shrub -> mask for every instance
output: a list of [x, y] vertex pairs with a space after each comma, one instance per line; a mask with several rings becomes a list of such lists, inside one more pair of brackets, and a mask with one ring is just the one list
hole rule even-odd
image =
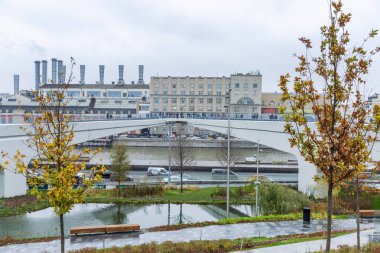
[[286, 186], [274, 183], [264, 183], [260, 185], [259, 191], [260, 195], [259, 202], [260, 207], [265, 214], [282, 214], [299, 211], [303, 208], [302, 207], [310, 205], [310, 201], [306, 195], [293, 189]]

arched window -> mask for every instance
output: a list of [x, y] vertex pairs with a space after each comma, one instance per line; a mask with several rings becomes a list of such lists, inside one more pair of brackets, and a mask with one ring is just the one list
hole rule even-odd
[[239, 99], [237, 103], [240, 104], [249, 105], [254, 104], [254, 103], [252, 99], [247, 97], [242, 97], [244, 98]]

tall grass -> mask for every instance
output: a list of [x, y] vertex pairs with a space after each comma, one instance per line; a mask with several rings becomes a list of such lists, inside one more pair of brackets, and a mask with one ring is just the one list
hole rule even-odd
[[304, 194], [289, 187], [282, 185], [274, 183], [265, 183], [260, 185], [259, 190], [259, 204], [261, 209], [267, 214], [282, 214], [299, 211], [305, 206], [311, 205], [308, 196]]

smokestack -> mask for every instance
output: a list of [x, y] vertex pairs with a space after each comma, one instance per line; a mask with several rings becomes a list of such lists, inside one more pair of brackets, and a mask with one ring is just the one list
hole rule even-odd
[[66, 81], [66, 65], [63, 65], [62, 68], [62, 83], [65, 83]]
[[37, 91], [39, 87], [40, 83], [40, 63], [42, 62], [38, 61], [33, 62], [35, 63], [35, 90]]
[[62, 60], [58, 60], [58, 83], [60, 84], [64, 83], [62, 81], [63, 73], [62, 68], [63, 62]]
[[52, 63], [52, 81], [55, 85], [57, 82], [57, 59], [55, 58], [53, 58], [51, 59]]
[[47, 60], [42, 60], [42, 84], [47, 84]]
[[81, 85], [85, 84], [85, 65], [80, 65], [80, 84], [83, 84]]
[[14, 95], [18, 94], [19, 92], [19, 75], [14, 75]]
[[137, 82], [139, 84], [144, 84], [143, 76], [144, 74], [144, 65], [138, 65], [139, 73], [139, 78]]
[[99, 65], [99, 70], [100, 80], [100, 84], [104, 84], [104, 72], [105, 66], [103, 65]]
[[124, 75], [124, 65], [120, 65], [118, 66], [119, 68], [119, 77], [118, 84], [124, 84], [123, 73]]

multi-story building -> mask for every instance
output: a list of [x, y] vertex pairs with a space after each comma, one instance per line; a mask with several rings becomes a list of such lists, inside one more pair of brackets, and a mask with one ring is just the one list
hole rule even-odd
[[150, 90], [150, 107], [152, 113], [169, 114], [167, 113], [184, 114], [188, 114], [202, 116], [225, 116], [228, 110], [226, 102], [226, 95], [231, 88], [231, 116], [246, 118], [258, 117], [261, 113], [261, 103], [262, 75], [258, 72], [254, 73], [240, 74], [241, 73], [233, 74], [229, 77], [188, 77], [190, 76], [182, 77], [151, 77]]

